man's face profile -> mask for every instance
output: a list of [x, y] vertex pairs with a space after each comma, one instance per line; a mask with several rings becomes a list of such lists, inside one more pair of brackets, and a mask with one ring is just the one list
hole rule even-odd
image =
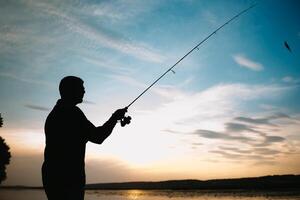
[[78, 92], [77, 90], [75, 97], [76, 95], [76, 99], [78, 99], [78, 103], [82, 103], [85, 92], [85, 89], [83, 83], [78, 86]]

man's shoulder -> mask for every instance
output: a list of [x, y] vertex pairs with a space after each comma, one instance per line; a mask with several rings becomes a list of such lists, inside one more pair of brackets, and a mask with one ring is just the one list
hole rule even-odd
[[79, 107], [75, 106], [74, 107], [74, 112], [76, 112], [76, 114], [81, 115], [85, 117], [85, 115], [81, 109]]
[[76, 106], [69, 106], [59, 105], [55, 105], [49, 114], [47, 118], [56, 118], [60, 116], [65, 117], [63, 116], [73, 117], [84, 116], [84, 114], [81, 110], [81, 109]]
[[46, 125], [60, 124], [63, 128], [63, 126], [68, 126], [72, 124], [72, 126], [77, 127], [75, 126], [81, 124], [88, 119], [86, 117], [84, 114], [81, 110], [81, 109], [75, 106], [71, 108], [72, 107], [57, 107], [55, 106], [51, 112], [49, 114], [46, 120]]

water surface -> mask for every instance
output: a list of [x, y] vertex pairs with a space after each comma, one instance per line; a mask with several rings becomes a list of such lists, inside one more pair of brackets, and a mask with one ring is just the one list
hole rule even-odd
[[[300, 193], [296, 194], [295, 192], [265, 192], [251, 191], [253, 192], [245, 191], [202, 191], [198, 190], [190, 191], [153, 190], [91, 190], [86, 191], [85, 200], [163, 200], [167, 199], [178, 200], [230, 200], [269, 200], [273, 199], [280, 200], [300, 200]], [[0, 199], [3, 200], [47, 200], [43, 190], [37, 190], [21, 189], [17, 190], [13, 189], [0, 189]]]

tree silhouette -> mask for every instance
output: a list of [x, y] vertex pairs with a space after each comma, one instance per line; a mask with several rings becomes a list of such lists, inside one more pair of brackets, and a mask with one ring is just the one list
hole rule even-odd
[[1, 128], [3, 124], [3, 120], [1, 116], [1, 112], [0, 115], [0, 126]]
[[[9, 164], [10, 159], [11, 155], [9, 151], [9, 146], [6, 144], [4, 139], [0, 136], [0, 185], [2, 181], [6, 179], [6, 165]], [[3, 124], [3, 120], [0, 112], [0, 126], [1, 128]]]

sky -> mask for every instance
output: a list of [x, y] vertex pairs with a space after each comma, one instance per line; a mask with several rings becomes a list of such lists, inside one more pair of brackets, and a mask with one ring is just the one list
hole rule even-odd
[[[223, 28], [178, 65], [151, 89], [129, 108], [128, 113], [132, 118], [131, 124], [122, 127], [118, 124], [109, 138], [101, 145], [87, 143], [86, 160], [87, 183], [134, 181], [151, 181], [175, 179], [202, 179], [227, 178], [300, 173], [300, 108], [299, 103], [300, 87], [300, 2], [296, 0], [260, 0], [254, 8]], [[76, 0], [60, 1], [15, 0], [10, 1], [0, 0], [0, 111], [5, 121], [0, 133], [10, 147], [12, 157], [7, 169], [7, 179], [3, 185], [41, 185], [41, 168], [45, 143], [43, 128], [45, 119], [59, 98], [58, 85], [63, 76], [72, 75], [83, 78], [86, 92], [83, 103], [78, 105], [93, 124], [101, 126], [116, 109], [125, 107], [151, 83], [201, 40], [240, 11], [252, 5], [254, 1], [242, 0], [162, 0], [142, 1], [136, 0], [84, 1]], [[289, 44], [291, 51], [284, 47], [285, 40]]]

